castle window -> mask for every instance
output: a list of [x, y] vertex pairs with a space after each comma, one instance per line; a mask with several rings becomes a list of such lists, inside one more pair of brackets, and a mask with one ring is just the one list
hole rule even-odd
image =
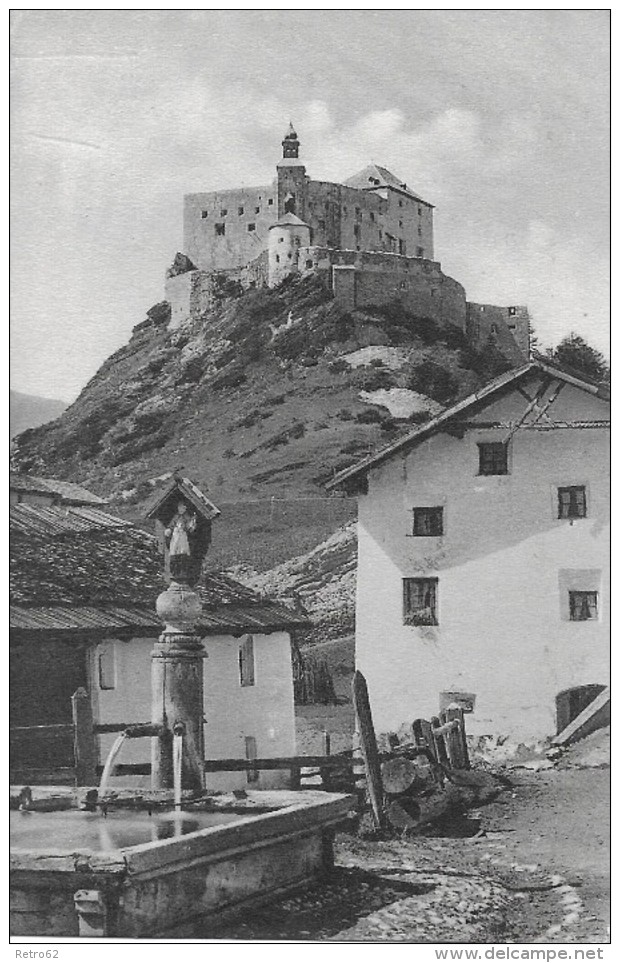
[[313, 261], [311, 260], [306, 260], [305, 265], [306, 265], [306, 269], [311, 269], [313, 266]]
[[409, 625], [438, 625], [437, 606], [437, 600], [438, 578], [403, 578], [403, 623]]
[[225, 217], [228, 213], [228, 209], [224, 208], [220, 210], [220, 216]]
[[255, 209], [255, 214], [259, 214], [261, 209], [260, 210], [260, 206], [256, 206]]
[[202, 219], [206, 219], [208, 216], [208, 211], [204, 210], [202, 210], [201, 213], [201, 217]]
[[424, 258], [424, 250], [423, 248], [418, 246], [416, 249], [416, 256], [420, 258]]
[[375, 214], [372, 212], [370, 212], [370, 218], [371, 222], [375, 222]]
[[401, 200], [399, 200], [399, 207], [403, 208], [403, 201]]
[[321, 219], [319, 219], [318, 224], [320, 230], [325, 230], [326, 224], [325, 225], [325, 220]]
[[406, 253], [406, 244], [404, 240], [399, 238], [398, 242], [399, 254], [401, 255], [405, 255]]
[[284, 237], [279, 237], [278, 239], [278, 243], [283, 243], [284, 241]]
[[250, 232], [254, 232], [256, 229], [256, 227], [255, 223], [249, 223], [247, 226], [247, 231]]
[[479, 443], [479, 474], [488, 476], [493, 475], [504, 475], [508, 474], [508, 445], [502, 442], [490, 442], [488, 443]]
[[361, 237], [360, 236], [360, 225], [356, 224], [354, 226], [354, 236], [357, 238]]
[[423, 215], [422, 214], [422, 208], [419, 206], [418, 205], [417, 211], [419, 216]]
[[287, 258], [290, 259], [292, 258], [292, 254], [290, 252], [287, 254]]
[[586, 505], [586, 491], [585, 486], [570, 486], [558, 488], [558, 518], [563, 519], [585, 518], [587, 514]]
[[512, 306], [508, 308], [508, 315], [511, 316], [515, 316], [516, 314], [516, 307]]
[[413, 508], [413, 535], [423, 537], [437, 537], [443, 535], [443, 507]]
[[272, 206], [274, 202], [273, 203], [273, 198], [269, 198], [268, 201], [268, 206]]
[[280, 256], [278, 255], [276, 255], [275, 259], [277, 263], [280, 263]]
[[399, 227], [402, 228], [403, 226], [403, 221], [401, 220], [399, 220]]
[[218, 236], [224, 236], [226, 231], [226, 227], [224, 223], [216, 223], [215, 226], [215, 234]]
[[569, 603], [570, 621], [598, 620], [598, 592], [594, 591], [569, 591]]
[[239, 206], [238, 209], [238, 215], [240, 216], [244, 214], [244, 208], [243, 206]]

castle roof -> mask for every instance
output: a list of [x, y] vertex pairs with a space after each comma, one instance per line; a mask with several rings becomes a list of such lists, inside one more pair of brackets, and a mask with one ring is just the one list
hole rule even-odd
[[351, 187], [364, 190], [374, 190], [387, 187], [400, 191], [415, 199], [427, 204], [422, 198], [394, 175], [386, 168], [373, 163], [364, 168], [363, 170], [349, 178], [344, 182], [345, 186]]
[[275, 227], [288, 226], [301, 226], [308, 227], [307, 223], [300, 219], [298, 216], [291, 212], [287, 212], [273, 224], [269, 228], [270, 230]]

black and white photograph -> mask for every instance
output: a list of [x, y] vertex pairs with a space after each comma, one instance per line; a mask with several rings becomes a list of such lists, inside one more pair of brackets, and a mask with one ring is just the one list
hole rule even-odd
[[197, 960], [201, 943], [412, 944], [414, 963], [442, 960], [611, 960], [610, 849], [610, 112], [611, 9], [11, 9], [10, 14], [10, 633], [9, 637], [10, 941], [15, 957], [102, 962], [117, 944], [147, 944], [155, 963], [175, 949]]

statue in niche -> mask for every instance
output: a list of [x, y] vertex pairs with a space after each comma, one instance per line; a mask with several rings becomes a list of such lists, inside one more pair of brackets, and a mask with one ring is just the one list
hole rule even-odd
[[211, 522], [220, 512], [190, 480], [175, 473], [169, 485], [156, 499], [147, 512], [147, 517], [155, 519], [160, 548], [165, 559], [165, 578], [192, 586], [198, 583], [211, 538]]

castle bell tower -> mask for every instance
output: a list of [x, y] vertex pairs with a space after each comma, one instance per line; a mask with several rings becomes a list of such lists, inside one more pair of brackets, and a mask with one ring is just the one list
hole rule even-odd
[[305, 166], [299, 158], [300, 143], [296, 132], [291, 122], [282, 142], [283, 155], [277, 166], [278, 212], [278, 220], [289, 214], [297, 215], [303, 222], [306, 216], [307, 190], [307, 179]]

